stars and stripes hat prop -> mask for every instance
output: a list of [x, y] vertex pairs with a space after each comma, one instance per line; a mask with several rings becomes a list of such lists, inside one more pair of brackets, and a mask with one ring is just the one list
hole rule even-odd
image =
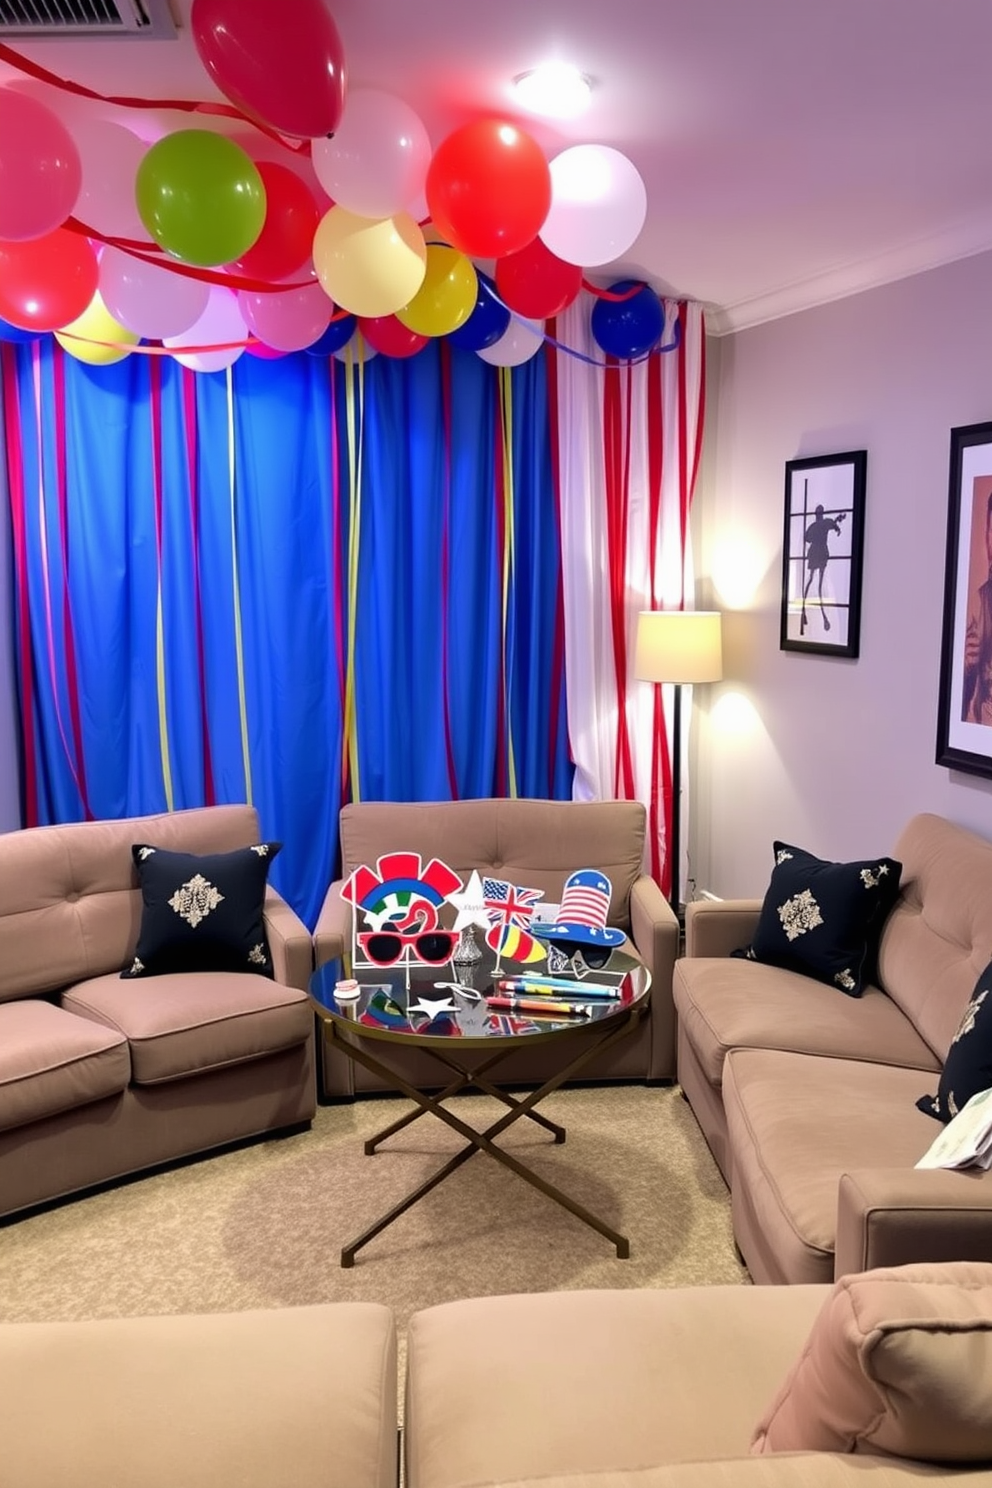
[[611, 880], [600, 870], [584, 869], [573, 873], [565, 880], [558, 920], [553, 924], [531, 923], [529, 928], [532, 934], [546, 940], [566, 940], [588, 945], [618, 947], [626, 938], [622, 930], [606, 926], [612, 890]]

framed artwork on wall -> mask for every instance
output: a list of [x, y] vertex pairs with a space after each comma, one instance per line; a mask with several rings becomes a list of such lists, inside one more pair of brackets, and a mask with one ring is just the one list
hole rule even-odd
[[861, 590], [867, 452], [862, 450], [787, 461], [785, 469], [785, 502], [780, 643], [780, 649], [854, 658], [859, 655]]
[[951, 429], [950, 469], [936, 759], [938, 764], [976, 774], [992, 777], [992, 421]]

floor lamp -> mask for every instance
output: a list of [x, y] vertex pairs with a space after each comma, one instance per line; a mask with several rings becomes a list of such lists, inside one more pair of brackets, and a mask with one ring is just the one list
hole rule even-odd
[[670, 902], [675, 913], [681, 917], [680, 882], [680, 802], [682, 782], [681, 747], [681, 694], [683, 685], [721, 680], [722, 674], [721, 616], [718, 611], [644, 611], [639, 613], [635, 647], [634, 676], [638, 679], [674, 685], [672, 750], [672, 837], [669, 854], [672, 862]]

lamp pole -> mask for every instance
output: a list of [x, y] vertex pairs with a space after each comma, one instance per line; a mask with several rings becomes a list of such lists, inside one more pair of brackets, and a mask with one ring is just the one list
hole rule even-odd
[[673, 703], [672, 775], [672, 806], [671, 810], [672, 836], [670, 847], [671, 873], [670, 904], [677, 918], [681, 919], [680, 888], [680, 816], [681, 794], [681, 719], [682, 683], [674, 682]]

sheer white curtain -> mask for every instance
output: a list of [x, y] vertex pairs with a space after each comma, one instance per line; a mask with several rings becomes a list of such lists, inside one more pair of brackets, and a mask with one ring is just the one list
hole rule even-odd
[[[557, 404], [568, 718], [576, 768], [574, 794], [577, 799], [640, 799], [649, 807], [648, 869], [667, 887], [671, 874], [665, 859], [666, 823], [670, 823], [670, 766], [671, 688], [664, 688], [665, 729], [656, 710], [657, 688], [631, 678], [637, 615], [640, 609], [694, 607], [694, 594], [688, 518], [698, 466], [703, 413], [704, 323], [700, 305], [665, 299], [664, 346], [678, 336], [678, 347], [636, 364], [602, 368], [562, 350], [557, 355]], [[605, 360], [592, 336], [587, 308], [574, 306], [558, 319], [556, 340], [596, 362]]]

